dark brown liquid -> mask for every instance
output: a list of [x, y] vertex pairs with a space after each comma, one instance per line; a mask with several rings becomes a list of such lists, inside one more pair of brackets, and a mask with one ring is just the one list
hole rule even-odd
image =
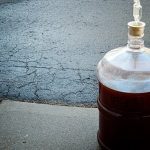
[[98, 106], [100, 111], [98, 140], [103, 146], [108, 148], [111, 150], [150, 150], [150, 92], [146, 93], [127, 93], [116, 91], [112, 89], [108, 88], [100, 83], [99, 86], [99, 91], [100, 95], [98, 101]]

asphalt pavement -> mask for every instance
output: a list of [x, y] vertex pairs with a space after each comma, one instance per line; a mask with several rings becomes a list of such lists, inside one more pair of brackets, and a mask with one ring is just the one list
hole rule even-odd
[[71, 107], [50, 105], [42, 104], [38, 104], [22, 102], [9, 101], [4, 100], [0, 105], [0, 150], [100, 150], [99, 146], [97, 142], [98, 120], [98, 110], [95, 108]]
[[[127, 23], [133, 20], [132, 13], [132, 1], [122, 0], [0, 0], [0, 71], [0, 97], [7, 98], [16, 99], [24, 101], [35, 101], [44, 103], [48, 103], [52, 101], [56, 103], [82, 103], [95, 104], [98, 93], [98, 88], [96, 74], [96, 66], [98, 62], [108, 50], [127, 44]], [[143, 10], [143, 21], [147, 22], [145, 41], [146, 46], [150, 46], [149, 38], [150, 32], [150, 22], [149, 15], [150, 1], [146, 0], [142, 0]]]

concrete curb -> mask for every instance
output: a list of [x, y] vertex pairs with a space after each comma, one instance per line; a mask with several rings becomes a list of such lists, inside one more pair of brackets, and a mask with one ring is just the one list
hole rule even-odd
[[47, 149], [56, 150], [95, 150], [99, 149], [97, 141], [98, 119], [98, 110], [95, 108], [68, 107], [64, 106], [58, 106], [41, 104], [37, 104], [4, 100], [0, 105], [0, 149], [6, 150], [11, 149], [20, 150], [28, 150], [26, 149], [35, 150], [49, 150]]

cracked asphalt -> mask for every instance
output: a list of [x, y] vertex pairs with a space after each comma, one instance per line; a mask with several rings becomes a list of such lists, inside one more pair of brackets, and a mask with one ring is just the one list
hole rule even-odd
[[[96, 73], [96, 66], [98, 62], [108, 50], [127, 44], [127, 22], [132, 21], [132, 1], [122, 0], [121, 1], [115, 0], [39, 0], [12, 0], [11, 3], [1, 3], [0, 6], [0, 82], [0, 97], [5, 98], [17, 99], [24, 101], [28, 101], [66, 103], [70, 103], [95, 104], [98, 93]], [[146, 0], [142, 0], [143, 10], [143, 19], [147, 24], [145, 39], [146, 46], [150, 46], [149, 38], [150, 32], [150, 26], [149, 13], [150, 1]]]

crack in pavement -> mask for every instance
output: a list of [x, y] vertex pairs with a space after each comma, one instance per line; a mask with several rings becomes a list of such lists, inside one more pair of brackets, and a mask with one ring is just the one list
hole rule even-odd
[[[49, 1], [35, 0], [29, 1], [25, 0], [18, 3], [0, 4], [0, 27], [1, 31], [0, 38], [0, 97], [14, 98], [15, 99], [42, 102], [49, 103], [53, 101], [68, 103], [83, 103], [95, 104], [97, 98], [98, 88], [96, 76], [96, 65], [100, 59], [104, 56], [108, 49], [111, 49], [126, 42], [126, 36], [120, 38], [120, 34], [125, 35], [126, 31], [118, 27], [116, 33], [116, 28], [115, 24], [112, 24], [111, 32], [108, 22], [112, 22], [115, 19], [122, 23], [126, 24], [130, 11], [128, 10], [125, 18], [123, 12], [125, 5], [127, 9], [128, 2], [115, 0], [111, 2], [111, 6], [107, 1], [99, 0], [88, 1], [82, 0], [75, 1], [73, 0], [52, 0], [51, 3]], [[109, 6], [110, 10], [106, 12], [106, 6]], [[110, 11], [114, 11], [116, 15], [114, 17]], [[114, 7], [118, 3], [118, 10]]]

